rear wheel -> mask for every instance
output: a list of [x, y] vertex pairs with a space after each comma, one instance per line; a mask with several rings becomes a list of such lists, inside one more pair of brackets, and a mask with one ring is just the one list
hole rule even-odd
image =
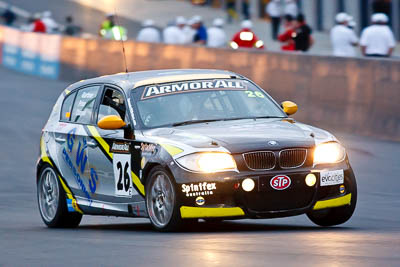
[[308, 218], [313, 222], [318, 225], [323, 226], [332, 226], [342, 224], [349, 220], [353, 214], [356, 206], [357, 198], [357, 187], [355, 178], [352, 172], [349, 178], [345, 185], [347, 189], [347, 193], [351, 193], [351, 200], [350, 205], [343, 206], [335, 208], [326, 209], [313, 211], [307, 213]]
[[150, 171], [146, 185], [146, 206], [149, 217], [152, 224], [155, 229], [161, 231], [174, 231], [179, 229], [183, 226], [183, 222], [181, 218], [177, 203], [177, 199], [174, 181], [171, 174], [163, 168], [159, 166], [157, 166]]
[[60, 183], [54, 170], [51, 166], [47, 165], [41, 169], [37, 186], [37, 195], [40, 214], [44, 223], [51, 228], [63, 228], [61, 227], [70, 228], [77, 227], [82, 219], [82, 214], [75, 212], [68, 212], [66, 201], [66, 194]]

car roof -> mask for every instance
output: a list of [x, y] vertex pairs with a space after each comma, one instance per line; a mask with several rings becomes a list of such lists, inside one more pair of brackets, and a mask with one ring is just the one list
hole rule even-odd
[[99, 83], [112, 84], [119, 86], [125, 91], [145, 85], [178, 81], [202, 79], [212, 79], [223, 78], [227, 79], [232, 78], [242, 78], [242, 76], [233, 72], [224, 70], [202, 69], [168, 69], [164, 70], [156, 70], [121, 73], [111, 75], [107, 75], [89, 79], [80, 81], [70, 85], [67, 90], [71, 91], [75, 89], [86, 85]]

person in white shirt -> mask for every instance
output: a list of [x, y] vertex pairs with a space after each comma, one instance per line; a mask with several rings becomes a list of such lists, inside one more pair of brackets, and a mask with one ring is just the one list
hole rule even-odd
[[225, 31], [223, 30], [224, 20], [220, 18], [217, 18], [213, 20], [213, 27], [209, 28], [207, 31], [208, 38], [207, 41], [207, 46], [212, 47], [225, 47], [227, 44], [227, 37]]
[[294, 18], [297, 17], [298, 13], [298, 8], [297, 4], [295, 0], [286, 0], [285, 3], [284, 15], [290, 15]]
[[192, 18], [188, 20], [186, 24], [183, 28], [183, 32], [185, 37], [185, 41], [184, 44], [189, 44], [193, 43], [194, 37], [194, 36], [196, 33], [196, 32], [192, 27], [195, 21], [194, 22], [193, 18]]
[[161, 37], [159, 31], [154, 26], [154, 21], [152, 20], [145, 20], [142, 24], [142, 28], [139, 32], [137, 37], [137, 41], [143, 42], [158, 43], [161, 41]]
[[330, 33], [330, 36], [333, 49], [333, 55], [335, 56], [348, 57], [352, 57], [356, 56], [356, 52], [355, 47], [358, 43], [358, 39], [353, 30], [348, 27], [348, 23], [350, 18], [346, 13], [340, 13], [336, 15], [336, 19], [337, 25], [333, 27]]
[[364, 29], [362, 33], [360, 42], [362, 54], [366, 56], [377, 57], [390, 57], [393, 52], [396, 43], [393, 32], [391, 30], [387, 25], [388, 21], [387, 15], [380, 13], [375, 13], [371, 18], [373, 25], [370, 26]]
[[44, 24], [45, 24], [46, 28], [46, 33], [53, 34], [53, 33], [57, 33], [59, 29], [59, 26], [52, 17], [52, 15], [51, 11], [44, 11], [42, 15], [42, 19], [41, 19]]
[[277, 38], [279, 30], [282, 12], [281, 0], [271, 0], [271, 1], [266, 7], [266, 13], [270, 16], [272, 25], [272, 38], [273, 40], [277, 40]]
[[185, 32], [184, 34], [183, 29], [186, 23], [186, 20], [182, 17], [177, 17], [174, 24], [166, 27], [163, 32], [163, 37], [164, 43], [169, 44], [184, 44], [186, 41]]

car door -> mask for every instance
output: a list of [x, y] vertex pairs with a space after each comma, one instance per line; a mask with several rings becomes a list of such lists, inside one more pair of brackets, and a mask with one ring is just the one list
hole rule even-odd
[[96, 172], [98, 177], [97, 190], [97, 196], [100, 201], [108, 203], [108, 209], [116, 209], [120, 211], [125, 211], [127, 205], [110, 205], [110, 203], [119, 204], [136, 202], [143, 200], [140, 195], [139, 191], [135, 186], [132, 178], [138, 179], [132, 171], [138, 168], [136, 157], [140, 157], [140, 152], [136, 152], [132, 147], [134, 143], [133, 139], [126, 136], [126, 130], [122, 129], [112, 130], [105, 130], [98, 127], [97, 122], [106, 116], [115, 115], [120, 117], [128, 124], [130, 124], [130, 119], [127, 110], [126, 99], [123, 91], [118, 88], [107, 85], [104, 88], [98, 106], [96, 107], [95, 118], [96, 123], [89, 128], [92, 140], [97, 143], [97, 147], [88, 147], [90, 162], [90, 166], [96, 166]]
[[61, 110], [60, 120], [55, 130], [54, 134], [57, 150], [57, 160], [59, 169], [61, 174], [67, 182], [73, 193], [80, 203], [87, 203], [89, 207], [97, 190], [94, 183], [95, 177], [95, 170], [91, 166], [88, 154], [88, 147], [92, 146], [96, 144], [88, 140], [87, 125], [93, 124], [93, 112], [98, 94], [102, 85], [89, 85], [69, 93], [64, 100]]

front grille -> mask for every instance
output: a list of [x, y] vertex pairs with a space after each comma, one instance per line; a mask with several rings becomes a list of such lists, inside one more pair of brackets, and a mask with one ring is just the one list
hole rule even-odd
[[279, 156], [279, 163], [280, 167], [284, 169], [291, 168], [296, 168], [302, 166], [306, 160], [307, 154], [307, 150], [305, 149], [286, 149], [288, 150], [284, 150], [280, 151]]
[[271, 151], [262, 151], [258, 152], [252, 152], [243, 154], [246, 164], [249, 169], [258, 170], [267, 170], [272, 169], [275, 167], [276, 161], [275, 154]]

